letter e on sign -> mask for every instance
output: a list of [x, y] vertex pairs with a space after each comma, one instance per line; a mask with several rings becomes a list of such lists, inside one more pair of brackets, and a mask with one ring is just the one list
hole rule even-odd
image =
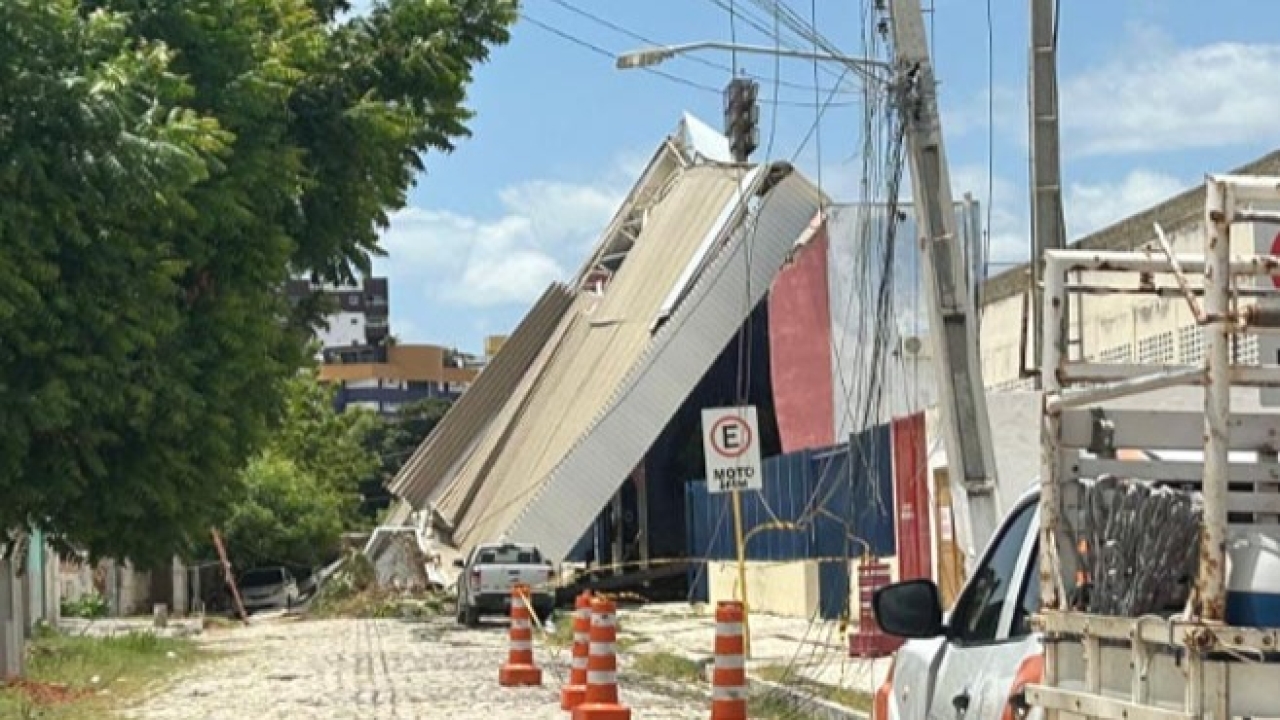
[[758, 440], [759, 436], [755, 406], [702, 409], [702, 430], [708, 493], [716, 493], [761, 489], [763, 477]]

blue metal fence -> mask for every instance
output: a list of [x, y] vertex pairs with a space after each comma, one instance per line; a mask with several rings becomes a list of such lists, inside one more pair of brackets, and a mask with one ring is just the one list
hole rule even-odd
[[[894, 520], [891, 512], [893, 487], [890, 430], [886, 424], [852, 437], [849, 443], [825, 449], [801, 451], [765, 459], [762, 491], [743, 494], [743, 526], [749, 537], [746, 547], [747, 560], [780, 562], [810, 559], [822, 559], [819, 575], [821, 615], [832, 619], [846, 608], [849, 591], [849, 566], [840, 558], [859, 558], [867, 547], [878, 557], [895, 553]], [[736, 560], [731, 495], [708, 494], [705, 479], [686, 484], [687, 553], [692, 558], [722, 561]], [[708, 595], [705, 568], [699, 562], [690, 572], [691, 596], [705, 601]], [[769, 525], [796, 525], [799, 529], [765, 528]]]

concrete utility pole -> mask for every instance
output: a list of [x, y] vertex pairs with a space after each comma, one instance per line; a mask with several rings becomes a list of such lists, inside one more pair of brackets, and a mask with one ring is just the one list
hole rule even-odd
[[758, 94], [758, 83], [749, 78], [738, 77], [731, 79], [724, 91], [724, 119], [725, 135], [729, 138], [731, 151], [736, 162], [745, 163], [758, 146], [759, 137], [758, 128], [759, 117]]
[[890, 5], [895, 65], [894, 96], [905, 128], [919, 241], [923, 253], [926, 303], [929, 309], [929, 330], [949, 472], [952, 484], [968, 501], [956, 504], [957, 535], [966, 554], [979, 552], [996, 528], [1000, 517], [992, 440], [980, 362], [973, 294], [967, 291], [967, 274], [957, 233], [958, 226], [937, 103], [936, 80], [929, 53], [926, 30], [920, 0], [893, 0]]
[[1043, 273], [1043, 258], [1045, 250], [1060, 249], [1066, 247], [1065, 226], [1061, 187], [1057, 74], [1056, 54], [1057, 46], [1057, 0], [1030, 0], [1031, 38], [1029, 95], [1030, 111], [1030, 146], [1032, 169], [1032, 244], [1031, 253], [1032, 282], [1030, 290], [1032, 300], [1033, 354], [1032, 370], [1037, 390], [1043, 386], [1040, 376], [1043, 330], [1042, 324], [1043, 296], [1040, 290]]

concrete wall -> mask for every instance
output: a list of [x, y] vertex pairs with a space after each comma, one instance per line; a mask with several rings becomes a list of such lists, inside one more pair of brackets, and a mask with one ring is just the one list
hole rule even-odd
[[[1071, 303], [1072, 337], [1083, 340], [1083, 345], [1071, 350], [1071, 359], [1079, 359], [1080, 354], [1093, 361], [1112, 363], [1199, 363], [1203, 356], [1202, 330], [1195, 323], [1183, 299], [1117, 295], [1095, 296]], [[1030, 388], [1031, 381], [1019, 378], [1021, 333], [1024, 315], [1022, 294], [1015, 294], [989, 303], [984, 310], [981, 339], [984, 382], [988, 388], [999, 391]], [[1170, 232], [1170, 239], [1176, 254], [1203, 255], [1203, 224], [1195, 221]], [[1232, 228], [1232, 253], [1253, 253], [1252, 226], [1239, 225]], [[1087, 284], [1118, 286], [1123, 276], [1109, 273], [1084, 273], [1074, 281]], [[1238, 363], [1258, 363], [1257, 337], [1240, 338]], [[1161, 285], [1172, 285], [1172, 279], [1160, 278]], [[1028, 317], [1028, 338], [1034, 325]], [[1135, 245], [1147, 238], [1134, 236]], [[1134, 280], [1128, 277], [1126, 285], [1132, 287]], [[1247, 306], [1251, 301], [1241, 300], [1241, 306]], [[1026, 363], [1032, 357], [1028, 349]]]
[[[813, 617], [819, 606], [818, 564], [814, 561], [785, 563], [748, 563], [746, 568], [748, 599], [752, 611], [791, 617]], [[713, 608], [718, 601], [734, 599], [739, 580], [736, 562], [708, 562], [707, 567], [708, 591], [709, 603]]]
[[25, 634], [23, 625], [24, 607], [22, 585], [17, 578], [12, 561], [0, 560], [0, 680], [18, 675], [22, 673], [23, 646]]
[[[785, 563], [748, 562], [747, 567], [748, 598], [752, 612], [790, 617], [811, 618], [818, 612], [820, 600], [819, 572], [816, 560]], [[718, 601], [734, 599], [738, 582], [737, 565], [732, 562], [710, 562], [707, 569], [709, 605], [713, 608]], [[859, 587], [857, 569], [859, 560], [850, 562], [850, 590], [849, 599], [850, 629], [855, 629], [859, 623]], [[879, 559], [889, 566], [893, 579], [898, 579], [898, 565], [896, 557]]]

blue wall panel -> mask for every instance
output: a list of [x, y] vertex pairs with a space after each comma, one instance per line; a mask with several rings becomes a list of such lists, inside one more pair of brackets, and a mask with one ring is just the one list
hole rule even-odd
[[[822, 617], [833, 618], [848, 610], [850, 560], [861, 557], [867, 546], [877, 557], [896, 553], [893, 513], [893, 487], [890, 426], [884, 424], [852, 437], [849, 443], [821, 450], [806, 450], [765, 459], [763, 490], [742, 495], [744, 528], [748, 531], [772, 523], [793, 523], [801, 529], [761, 529], [750, 537], [745, 553], [749, 561], [819, 560], [820, 605]], [[731, 495], [708, 494], [705, 479], [686, 484], [686, 550], [690, 558], [723, 561], [736, 560]], [[706, 601], [707, 591], [704, 565], [698, 562], [690, 572], [691, 597]]]
[[882, 557], [896, 554], [896, 543], [893, 494], [892, 435], [888, 424], [870, 428], [852, 437], [849, 444], [849, 456], [855, 481], [852, 485], [850, 515], [854, 534], [871, 545], [872, 553]]

